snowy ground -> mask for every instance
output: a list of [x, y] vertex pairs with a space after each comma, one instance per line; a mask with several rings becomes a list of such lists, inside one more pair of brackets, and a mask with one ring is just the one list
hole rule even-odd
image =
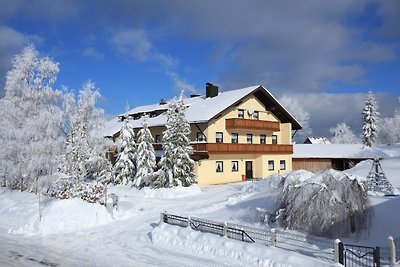
[[[258, 227], [266, 227], [261, 221], [257, 208], [268, 209], [274, 205], [276, 197], [273, 191], [266, 188], [267, 182], [241, 183], [226, 185], [153, 190], [145, 189], [140, 191], [126, 187], [116, 187], [108, 189], [120, 197], [120, 210], [113, 219], [103, 206], [96, 204], [90, 204], [77, 200], [58, 200], [41, 196], [40, 206], [41, 222], [39, 218], [39, 200], [37, 195], [0, 188], [0, 266], [336, 266], [333, 262], [329, 262], [296, 253], [262, 245], [245, 243], [210, 234], [197, 232], [183, 227], [160, 224], [160, 213], [164, 211], [174, 214], [250, 225]], [[388, 234], [400, 238], [400, 197], [389, 197], [371, 196], [370, 201], [374, 214], [373, 221], [370, 229], [359, 235], [350, 237], [344, 240], [353, 243], [377, 246], [386, 246]], [[396, 156], [382, 161], [382, 166], [388, 177], [395, 187], [400, 188], [400, 158]], [[347, 172], [358, 175], [367, 175], [372, 162], [364, 162]]]

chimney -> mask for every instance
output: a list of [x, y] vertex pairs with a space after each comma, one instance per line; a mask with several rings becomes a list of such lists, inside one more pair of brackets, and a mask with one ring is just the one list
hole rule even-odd
[[207, 82], [206, 85], [206, 98], [210, 98], [214, 97], [218, 95], [218, 86]]

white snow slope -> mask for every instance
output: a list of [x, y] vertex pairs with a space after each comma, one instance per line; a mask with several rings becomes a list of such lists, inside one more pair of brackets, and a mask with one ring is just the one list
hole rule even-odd
[[[125, 186], [111, 187], [109, 191], [116, 193], [120, 200], [119, 211], [114, 214], [114, 220], [102, 205], [89, 204], [79, 200], [59, 200], [41, 196], [40, 205], [41, 220], [39, 220], [39, 199], [37, 195], [0, 188], [0, 266], [340, 266], [334, 263], [277, 248], [256, 244], [244, 243], [207, 233], [198, 232], [191, 229], [160, 223], [160, 213], [165, 211], [174, 214], [249, 225], [257, 227], [267, 227], [261, 222], [258, 210], [263, 209], [269, 210], [273, 208], [277, 197], [274, 189], [268, 186], [268, 181], [248, 182], [226, 185], [164, 189], [152, 190], [148, 189], [138, 190]], [[388, 234], [400, 238], [400, 197], [391, 197], [370, 196], [371, 208], [374, 212], [371, 228], [356, 236], [350, 237], [343, 241], [359, 244], [375, 246], [386, 246]], [[395, 157], [382, 161], [383, 168], [387, 173], [389, 179], [395, 187], [400, 188], [400, 158]], [[363, 175], [369, 172], [371, 162], [365, 161], [347, 172], [354, 175]]]

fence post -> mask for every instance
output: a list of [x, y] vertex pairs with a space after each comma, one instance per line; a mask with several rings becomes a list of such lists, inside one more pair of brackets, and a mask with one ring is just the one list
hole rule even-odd
[[228, 226], [227, 222], [224, 222], [223, 231], [223, 236], [227, 237], [228, 235]]
[[275, 246], [274, 247], [276, 246], [277, 237], [276, 233], [276, 229], [274, 228], [272, 228], [271, 231], [271, 246]]
[[379, 267], [380, 267], [380, 247], [376, 247], [374, 250], [373, 255], [375, 264], [377, 264], [374, 266]]
[[388, 237], [389, 249], [389, 263], [390, 265], [394, 265], [396, 262], [396, 247], [394, 242], [394, 238], [391, 236]]
[[161, 218], [161, 222], [167, 223], [167, 217], [165, 213], [161, 213], [160, 220]]
[[187, 221], [187, 227], [191, 227], [191, 220], [190, 216], [188, 216]]
[[338, 239], [336, 239], [334, 243], [334, 252], [335, 262], [342, 264], [344, 264], [344, 256], [343, 258], [344, 247], [343, 243]]

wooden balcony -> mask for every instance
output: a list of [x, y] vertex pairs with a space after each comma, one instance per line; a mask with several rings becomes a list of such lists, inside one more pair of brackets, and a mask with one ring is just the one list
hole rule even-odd
[[194, 143], [191, 144], [193, 148], [195, 153], [220, 154], [293, 154], [293, 146], [291, 145], [262, 144], [242, 144], [220, 143]]
[[229, 130], [253, 130], [268, 131], [275, 132], [280, 131], [280, 124], [281, 123], [277, 122], [258, 120], [253, 120], [237, 118], [229, 118], [231, 119], [226, 119], [225, 124], [226, 129]]

